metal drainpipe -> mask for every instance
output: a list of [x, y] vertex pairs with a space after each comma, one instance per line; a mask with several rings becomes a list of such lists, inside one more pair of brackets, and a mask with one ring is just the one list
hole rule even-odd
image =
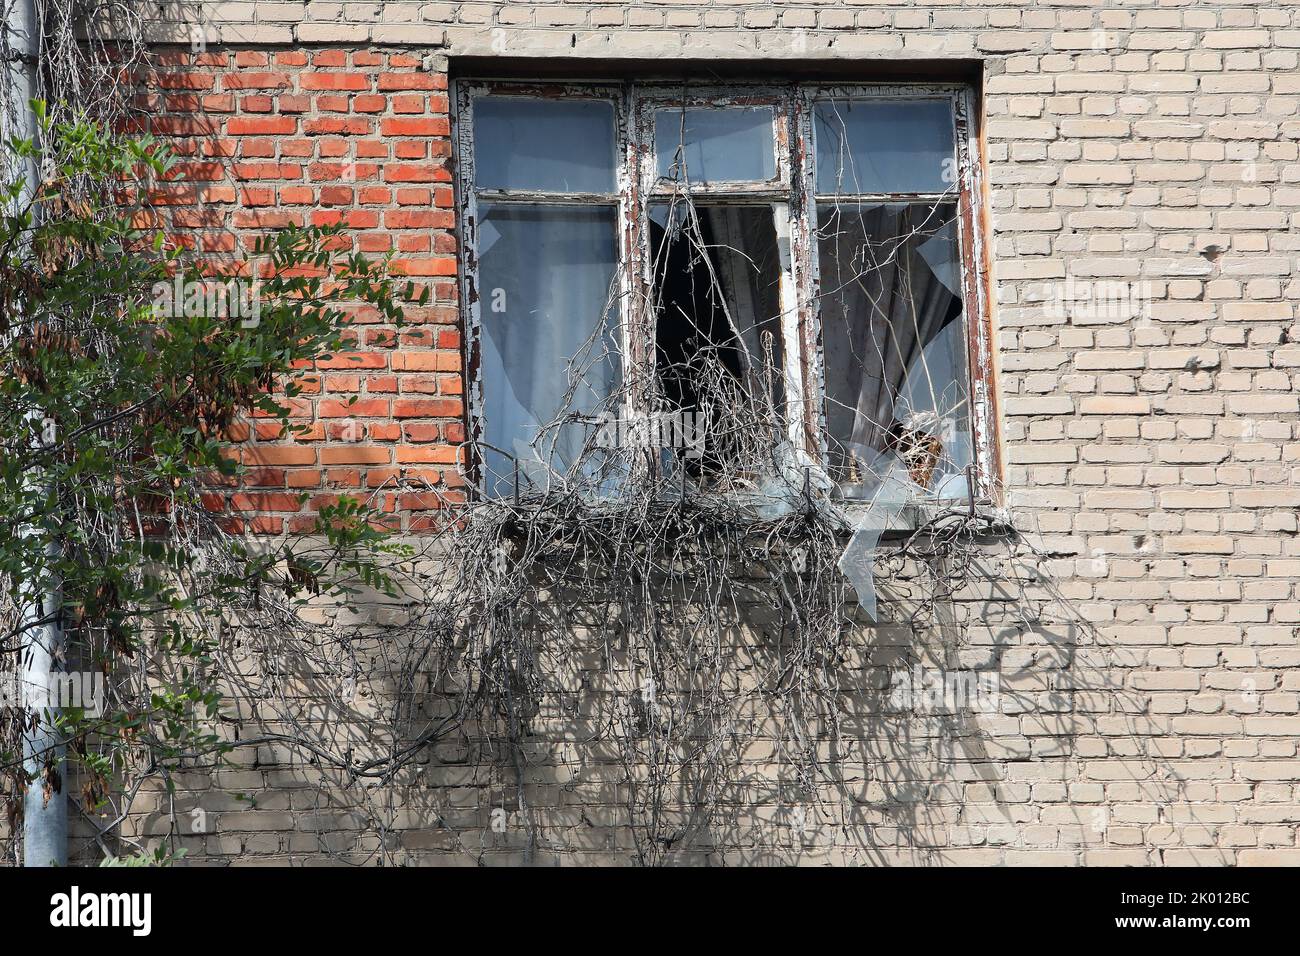
[[[37, 728], [24, 736], [24, 762], [27, 773], [36, 777], [24, 794], [23, 866], [28, 867], [66, 866], [67, 862], [67, 784], [64, 740], [45, 718], [55, 716], [60, 700], [60, 691], [72, 685], [58, 678], [63, 656], [63, 636], [60, 624], [56, 621], [31, 630], [25, 637], [20, 676], [24, 707], [41, 717]], [[43, 594], [27, 594], [27, 621], [59, 613], [61, 596], [57, 586], [50, 586]], [[59, 792], [46, 795], [42, 769], [52, 753], [60, 782]], [[47, 558], [52, 564], [60, 556], [57, 541], [47, 543]]]
[[[29, 774], [39, 775], [23, 794], [24, 812], [23, 865], [29, 868], [67, 865], [67, 809], [64, 742], [44, 718], [47, 711], [52, 717], [59, 702], [59, 691], [68, 684], [56, 676], [64, 657], [63, 634], [58, 622], [33, 628], [25, 633], [19, 673], [21, 705], [41, 716], [40, 725], [23, 739], [24, 765]], [[6, 38], [11, 56], [7, 64], [10, 99], [5, 111], [17, 120], [15, 131], [18, 135], [35, 138], [39, 133], [29, 102], [36, 94], [39, 45], [34, 0], [11, 0], [7, 5]], [[62, 604], [58, 583], [52, 583], [42, 592], [28, 586], [21, 595], [24, 624], [57, 614]], [[51, 752], [61, 781], [59, 792], [46, 797], [42, 769]], [[32, 195], [39, 186], [39, 170], [34, 162], [27, 162], [27, 178]], [[59, 544], [51, 539], [46, 548], [47, 562], [53, 564], [59, 556]], [[54, 438], [51, 430], [37, 427], [38, 441], [48, 442]], [[38, 426], [44, 416], [35, 409], [27, 417]], [[21, 534], [34, 535], [40, 532], [25, 528]]]

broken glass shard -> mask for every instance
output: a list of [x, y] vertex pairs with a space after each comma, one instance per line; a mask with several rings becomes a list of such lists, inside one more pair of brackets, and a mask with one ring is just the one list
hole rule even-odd
[[892, 454], [876, 455], [871, 448], [858, 449], [861, 455], [878, 458], [880, 480], [875, 486], [869, 506], [857, 516], [854, 531], [837, 565], [854, 588], [860, 607], [873, 621], [877, 621], [877, 594], [874, 581], [874, 563], [881, 536], [885, 531], [898, 526], [899, 516], [912, 498], [912, 488], [906, 465]]

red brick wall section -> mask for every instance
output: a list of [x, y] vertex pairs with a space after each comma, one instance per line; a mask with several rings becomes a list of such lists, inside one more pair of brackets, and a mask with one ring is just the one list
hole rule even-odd
[[464, 439], [461, 334], [458, 322], [449, 107], [446, 74], [423, 71], [420, 59], [404, 52], [321, 50], [166, 52], [158, 55], [147, 101], [150, 129], [167, 138], [181, 158], [186, 183], [162, 188], [159, 195], [177, 240], [212, 256], [253, 253], [257, 236], [283, 224], [344, 224], [347, 247], [373, 256], [393, 252], [394, 270], [432, 287], [428, 306], [408, 308], [401, 329], [384, 323], [373, 311], [358, 311], [348, 332], [351, 349], [316, 365], [303, 395], [290, 401], [296, 423], [308, 426], [304, 433], [287, 438], [272, 420], [237, 426], [231, 437], [250, 472], [240, 486], [213, 491], [209, 505], [232, 514], [232, 524], [265, 533], [308, 530], [314, 523], [314, 510], [345, 493], [374, 499], [404, 531], [427, 528], [437, 496], [417, 493], [423, 481], [454, 496], [460, 487], [456, 443]]

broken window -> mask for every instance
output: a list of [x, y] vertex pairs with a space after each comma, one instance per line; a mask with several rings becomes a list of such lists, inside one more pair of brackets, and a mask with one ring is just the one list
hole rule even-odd
[[911, 482], [943, 499], [967, 497], [966, 471], [973, 463], [969, 409], [970, 397], [956, 205], [953, 201], [956, 165], [954, 110], [943, 99], [836, 97], [814, 101], [816, 157], [816, 240], [821, 278], [819, 313], [824, 359], [824, 390], [828, 465], [846, 496], [869, 495], [891, 467], [904, 471]]
[[[588, 452], [594, 413], [666, 414], [693, 422], [698, 444], [648, 456], [651, 468], [683, 466], [699, 480], [723, 471], [742, 446], [784, 447], [805, 470], [815, 468], [844, 500], [872, 499], [889, 480], [906, 484], [908, 498], [951, 500], [992, 494], [997, 467], [984, 287], [981, 274], [970, 90], [957, 86], [846, 87], [737, 85], [723, 89], [648, 82], [615, 88], [462, 83], [457, 98], [472, 397], [470, 412], [482, 490], [501, 495], [521, 468], [530, 483], [560, 475]], [[739, 432], [729, 406], [765, 409]]]
[[953, 204], [885, 204], [839, 205], [818, 203], [818, 246], [822, 280], [820, 313], [824, 359], [826, 434], [831, 472], [848, 493], [865, 490], [893, 457], [900, 460], [918, 487], [935, 490], [941, 497], [966, 497], [965, 468], [972, 464], [963, 315]]

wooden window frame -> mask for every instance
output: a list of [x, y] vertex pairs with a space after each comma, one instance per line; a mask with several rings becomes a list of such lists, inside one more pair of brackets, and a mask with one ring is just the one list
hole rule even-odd
[[[637, 384], [653, 374], [655, 325], [646, 222], [648, 203], [684, 193], [680, 185], [659, 178], [654, 149], [654, 111], [665, 108], [772, 106], [776, 176], [766, 183], [714, 182], [690, 185], [691, 198], [772, 203], [780, 251], [782, 330], [789, 437], [793, 444], [824, 464], [827, 459], [823, 361], [818, 310], [819, 268], [816, 238], [818, 199], [860, 203], [952, 202], [956, 204], [973, 455], [972, 500], [996, 507], [1002, 506], [1002, 479], [987, 256], [983, 166], [972, 86], [960, 83], [735, 82], [685, 85], [679, 80], [552, 82], [465, 79], [454, 81], [453, 124], [456, 147], [454, 185], [463, 253], [459, 258], [466, 378], [466, 425], [471, 447], [482, 440], [483, 384], [479, 367], [481, 293], [477, 286], [477, 204], [480, 199], [508, 203], [617, 203], [619, 239], [618, 301], [624, 375], [632, 375], [625, 413], [635, 412]], [[591, 195], [513, 190], [479, 191], [474, 184], [473, 103], [481, 95], [532, 98], [594, 98], [612, 102], [615, 112], [616, 193]], [[817, 193], [813, 108], [818, 99], [870, 100], [899, 98], [942, 99], [950, 104], [956, 153], [954, 189], [944, 193]], [[483, 493], [478, 464], [471, 455], [465, 466], [471, 486]]]

